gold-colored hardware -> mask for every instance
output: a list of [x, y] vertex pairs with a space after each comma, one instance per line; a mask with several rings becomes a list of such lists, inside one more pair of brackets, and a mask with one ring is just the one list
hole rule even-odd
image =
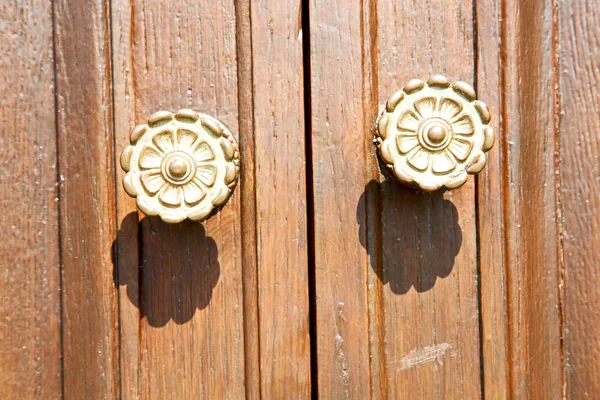
[[160, 111], [152, 115], [146, 124], [136, 126], [131, 132], [129, 146], [124, 149], [121, 155], [121, 165], [126, 174], [123, 180], [124, 188], [129, 195], [137, 198], [137, 204], [141, 211], [150, 216], [159, 215], [165, 222], [176, 223], [188, 218], [195, 221], [201, 221], [209, 217], [215, 209], [226, 203], [237, 182], [240, 162], [237, 142], [229, 130], [219, 121], [207, 115], [184, 109], [175, 113]]
[[419, 188], [424, 191], [433, 191], [443, 187], [450, 189], [456, 189], [465, 183], [469, 174], [475, 174], [481, 171], [486, 163], [485, 153], [491, 149], [495, 141], [493, 129], [488, 125], [491, 117], [488, 107], [482, 102], [477, 100], [474, 88], [463, 82], [450, 83], [444, 76], [432, 76], [428, 81], [412, 80], [403, 89], [392, 96], [388, 101], [385, 109], [378, 120], [375, 142], [381, 158], [385, 164], [401, 182]]

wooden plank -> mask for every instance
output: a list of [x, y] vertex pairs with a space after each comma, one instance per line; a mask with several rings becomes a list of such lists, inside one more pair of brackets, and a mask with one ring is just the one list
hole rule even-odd
[[[429, 195], [419, 194], [388, 177], [382, 184], [382, 244], [385, 321], [386, 363], [390, 398], [477, 398], [481, 396], [479, 335], [475, 195], [473, 177], [459, 190]], [[435, 1], [417, 4], [384, 0], [378, 2], [379, 100], [380, 105], [413, 78], [427, 79], [431, 74], [442, 73], [452, 80], [461, 80], [473, 84], [474, 60], [473, 3], [463, 1]]]
[[111, 98], [111, 72], [108, 3], [103, 1], [77, 2], [63, 0], [54, 2], [55, 42], [58, 107], [58, 138], [60, 185], [60, 215], [62, 270], [62, 313], [63, 331], [64, 395], [68, 398], [116, 398], [119, 391], [117, 297], [113, 279], [113, 267], [111, 249], [116, 233], [114, 186], [113, 120]]
[[367, 169], [368, 157], [373, 156], [373, 143], [363, 131], [372, 113], [366, 112], [363, 102], [364, 86], [372, 84], [363, 80], [363, 30], [361, 23], [364, 10], [359, 2], [341, 0], [326, 2], [311, 0], [309, 4], [310, 31], [312, 172], [314, 199], [314, 213], [316, 332], [317, 368], [319, 398], [370, 398], [369, 349], [369, 320], [367, 299], [368, 261], [367, 252], [360, 243], [366, 243], [366, 230], [360, 229], [367, 217], [364, 202], [360, 202], [369, 178]]
[[381, 189], [380, 180], [379, 161], [372, 141], [375, 134], [375, 125], [372, 121], [377, 121], [380, 111], [378, 85], [379, 73], [378, 56], [378, 13], [377, 0], [364, 1], [361, 21], [363, 33], [362, 49], [363, 93], [363, 108], [365, 117], [363, 122], [364, 144], [366, 150], [365, 169], [369, 180], [357, 207], [356, 215], [359, 226], [359, 236], [361, 245], [367, 250], [368, 257], [367, 280], [368, 284], [367, 297], [369, 320], [369, 343], [371, 398], [376, 399], [388, 399], [389, 381], [387, 373], [386, 356], [385, 302], [383, 294], [385, 290], [384, 283], [380, 278], [383, 274], [382, 229]]
[[502, 11], [502, 44], [503, 92], [502, 141], [504, 216], [509, 329], [509, 386], [511, 396], [517, 398], [532, 398], [544, 393], [544, 398], [555, 399], [562, 397], [561, 335], [559, 313], [559, 243], [556, 215], [556, 167], [557, 135], [555, 102], [556, 98], [556, 54], [554, 2], [549, 0], [507, 0]]
[[600, 195], [600, 123], [599, 119], [600, 111], [599, 77], [600, 63], [597, 54], [600, 43], [600, 33], [597, 27], [600, 22], [600, 3], [592, 1], [570, 1], [559, 2], [558, 15], [560, 50], [559, 56], [560, 86], [560, 168], [563, 226], [564, 262], [564, 333], [566, 372], [566, 395], [574, 399], [592, 399], [600, 397], [599, 364], [600, 352], [597, 329], [600, 324], [600, 295], [598, 283], [600, 278]]
[[482, 0], [475, 3], [477, 56], [476, 63], [476, 90], [480, 98], [486, 102], [492, 113], [491, 125], [496, 133], [496, 143], [494, 149], [488, 153], [487, 167], [478, 175], [476, 183], [477, 203], [478, 240], [480, 275], [481, 338], [482, 352], [484, 398], [489, 399], [507, 399], [509, 394], [508, 377], [509, 369], [507, 336], [508, 332], [506, 299], [507, 295], [505, 254], [503, 186], [504, 176], [502, 149], [505, 145], [502, 121], [502, 92], [500, 46], [501, 41], [500, 2], [496, 0]]
[[304, 106], [303, 87], [303, 61], [302, 2], [298, 0], [271, 1], [256, 0], [251, 3], [253, 73], [254, 125], [254, 158], [256, 193], [256, 244], [258, 251], [258, 269], [261, 394], [262, 398], [309, 398], [311, 393], [308, 280], [308, 242], [307, 238]]
[[37, 398], [52, 399], [61, 398], [60, 282], [56, 134], [52, 32], [52, 4], [46, 1], [30, 0], [18, 2], [5, 2], [0, 5], [0, 85], [3, 95], [0, 105], [0, 146], [4, 155], [0, 172], [0, 222], [3, 232], [0, 248], [0, 380], [0, 392], [2, 398]]
[[241, 172], [240, 176], [242, 233], [243, 294], [244, 304], [244, 335], [246, 399], [260, 399], [260, 351], [258, 281], [258, 268], [256, 230], [256, 196], [255, 163], [254, 117], [252, 41], [251, 0], [238, 0], [236, 4], [236, 21], [237, 35], [239, 119], [240, 133]]
[[[139, 375], [139, 381], [122, 381], [122, 392], [134, 397], [179, 398], [240, 398], [245, 394], [242, 268], [242, 222], [240, 216], [240, 190], [236, 190], [231, 200], [218, 214], [203, 224], [187, 222], [170, 226], [155, 218], [143, 218], [140, 227], [140, 246], [141, 268], [139, 277], [118, 283], [123, 286], [139, 285], [139, 292], [126, 290], [128, 301], [140, 309], [140, 320], [121, 317], [122, 324], [139, 324], [139, 343], [138, 358], [131, 350], [130, 365], [123, 368]], [[233, 1], [212, 2], [132, 0], [121, 4], [113, 15], [113, 38], [115, 75], [127, 78], [127, 85], [115, 86], [115, 104], [131, 104], [125, 108], [116, 110], [117, 142], [124, 143], [129, 127], [144, 122], [155, 111], [189, 108], [210, 114], [221, 120], [239, 137], [235, 10]], [[138, 251], [132, 238], [119, 252]], [[137, 328], [130, 326], [121, 330], [133, 335]], [[122, 210], [119, 218], [123, 218], [129, 211]]]
[[[115, 282], [118, 286], [119, 298], [119, 363], [121, 383], [120, 394], [122, 399], [139, 399], [141, 395], [140, 349], [140, 282], [139, 219], [144, 215], [137, 211], [135, 199], [130, 197], [122, 188], [123, 173], [119, 169], [115, 176], [116, 186], [116, 216], [119, 227], [113, 247], [113, 254], [115, 258], [114, 273]], [[116, 1], [111, 4], [111, 32], [113, 68], [113, 102], [114, 106], [115, 156], [119, 161], [120, 151], [129, 145], [129, 132], [138, 122], [135, 118], [135, 91], [132, 73], [130, 66], [135, 45], [132, 34], [132, 9], [126, 2]]]

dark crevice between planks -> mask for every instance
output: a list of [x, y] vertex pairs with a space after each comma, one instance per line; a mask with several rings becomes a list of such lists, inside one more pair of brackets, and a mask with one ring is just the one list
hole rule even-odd
[[311, 395], [313, 399], [318, 399], [318, 365], [317, 342], [317, 319], [316, 286], [315, 243], [314, 200], [312, 135], [311, 88], [311, 66], [310, 29], [309, 0], [302, 0], [301, 17], [302, 32], [303, 44], [303, 74], [305, 133], [306, 191], [307, 201], [307, 226], [309, 293], [310, 332], [311, 372]]
[[[481, 282], [482, 278], [481, 267], [481, 241], [479, 220], [480, 216], [480, 203], [479, 199], [480, 193], [480, 179], [476, 178], [474, 181], [474, 203], [475, 227], [476, 259], [476, 272], [478, 319], [479, 348], [480, 380], [481, 398], [485, 400], [484, 351], [483, 324], [482, 291], [482, 286]], [[479, 36], [477, 18], [477, 0], [473, 0], [472, 5], [473, 27], [473, 50], [474, 54], [473, 77], [473, 86], [477, 94], [479, 89], [478, 74], [478, 60], [479, 62], [478, 39]]]
[[[509, 33], [506, 27], [507, 23], [510, 21], [507, 17], [509, 12], [506, 0], [501, 0], [499, 14], [499, 30], [500, 42], [499, 69], [500, 73], [499, 80], [499, 102], [500, 108], [499, 115], [501, 119], [499, 125], [500, 132], [504, 134], [508, 129], [507, 106], [507, 97], [504, 90], [507, 84], [510, 80], [509, 72], [506, 67], [508, 65], [507, 56], [508, 51], [507, 46]], [[510, 179], [508, 162], [502, 162], [509, 159], [509, 147], [508, 142], [497, 137], [500, 156], [501, 179], [502, 221], [506, 221], [508, 213], [509, 202]], [[503, 247], [505, 250], [503, 253], [503, 264], [505, 280], [505, 289], [504, 300], [507, 305], [505, 319], [507, 328], [511, 320], [512, 309], [510, 305], [511, 282], [508, 278], [510, 273], [509, 263], [510, 259], [509, 252], [509, 239], [507, 234], [503, 231]], [[515, 388], [512, 376], [513, 363], [507, 362], [507, 392], [513, 394]], [[507, 329], [506, 336], [506, 353], [509, 358], [512, 353], [512, 344], [510, 338], [510, 330]]]
[[62, 268], [63, 264], [62, 243], [61, 214], [61, 184], [60, 175], [61, 169], [59, 153], [60, 149], [59, 108], [59, 103], [57, 59], [57, 54], [56, 50], [57, 46], [56, 9], [56, 3], [54, 0], [51, 5], [52, 37], [52, 46], [54, 90], [55, 125], [56, 157], [55, 161], [56, 165], [56, 181], [58, 204], [56, 211], [58, 244], [59, 278], [59, 308], [60, 356], [61, 380], [61, 390], [63, 397], [65, 396], [64, 357], [64, 327], [62, 318], [63, 312], [63, 279]]
[[244, 336], [244, 358], [246, 399], [261, 398], [260, 321], [259, 293], [258, 284], [258, 251], [255, 238], [258, 231], [256, 217], [255, 162], [255, 144], [254, 135], [255, 131], [254, 114], [253, 77], [251, 0], [236, 0], [235, 5], [236, 21], [238, 88], [238, 105], [239, 115], [238, 128], [241, 151], [243, 155], [241, 159], [242, 166], [240, 179], [242, 226], [241, 240], [243, 249], [242, 256], [242, 282], [244, 314], [243, 318]]
[[[117, 340], [115, 352], [117, 358], [116, 363], [119, 367], [118, 373], [116, 373], [117, 387], [120, 398], [124, 398], [123, 387], [121, 383], [121, 367], [122, 363], [121, 356], [121, 345], [123, 342], [122, 333], [121, 308], [119, 284], [119, 242], [118, 237], [119, 233], [118, 196], [120, 185], [117, 178], [117, 174], [120, 169], [119, 159], [117, 156], [117, 124], [114, 97], [115, 99], [114, 80], [115, 75], [113, 58], [114, 52], [112, 22], [112, 10], [113, 2], [109, 1], [105, 6], [107, 10], [108, 48], [110, 67], [110, 102], [112, 110], [112, 151], [114, 195], [114, 219], [115, 223], [114, 244], [111, 249], [113, 253], [111, 256], [113, 260], [113, 274], [116, 278], [114, 281], [114, 288], [116, 295], [116, 319], [118, 323], [117, 332]], [[141, 233], [141, 229], [138, 229], [138, 248], [139, 256], [138, 260], [142, 260]], [[141, 293], [141, 285], [138, 284], [138, 289]], [[137, 271], [141, 271], [140, 267]]]

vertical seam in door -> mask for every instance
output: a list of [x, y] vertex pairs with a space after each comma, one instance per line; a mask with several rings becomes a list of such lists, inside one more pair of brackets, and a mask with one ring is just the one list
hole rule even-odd
[[[483, 321], [481, 282], [482, 277], [481, 270], [481, 249], [479, 217], [480, 217], [479, 209], [480, 205], [479, 198], [480, 190], [479, 183], [479, 179], [475, 179], [474, 184], [475, 225], [476, 251], [476, 271], [478, 318], [479, 350], [480, 376], [480, 390], [481, 398], [485, 399], [484, 361]], [[473, 77], [473, 84], [476, 92], [478, 92], [478, 65], [479, 61], [478, 40], [477, 7], [477, 0], [472, 0], [473, 34], [473, 50], [474, 54]]]
[[62, 272], [63, 264], [62, 243], [61, 220], [61, 200], [60, 159], [59, 154], [60, 148], [59, 143], [59, 119], [60, 115], [59, 111], [58, 90], [57, 51], [56, 26], [56, 1], [53, 0], [51, 8], [52, 32], [52, 49], [54, 73], [54, 94], [55, 120], [56, 172], [57, 196], [58, 200], [57, 213], [57, 230], [58, 248], [59, 270], [59, 292], [60, 316], [59, 320], [60, 328], [59, 330], [60, 334], [60, 356], [61, 378], [61, 396], [64, 400], [65, 394], [64, 363], [64, 341], [63, 308], [63, 285]]
[[[138, 254], [137, 263], [138, 261], [137, 277], [138, 291], [137, 296], [139, 307], [139, 315], [137, 331], [138, 336], [137, 341], [137, 391], [138, 395], [142, 395], [142, 376], [143, 372], [141, 367], [142, 353], [142, 339], [145, 326], [143, 322], [144, 304], [144, 287], [143, 283], [144, 273], [143, 265], [144, 245], [144, 238], [143, 231], [139, 219], [139, 211], [138, 213], [138, 229], [137, 246]], [[132, 106], [134, 118], [137, 116], [136, 97], [136, 67], [134, 61], [134, 57], [133, 50], [130, 54], [129, 64], [131, 71], [131, 84], [133, 101]], [[130, 1], [130, 18], [129, 39], [131, 44], [136, 43], [136, 13], [134, 1]], [[114, 85], [113, 87], [113, 97], [114, 95]]]
[[122, 342], [121, 331], [120, 296], [118, 277], [119, 266], [118, 249], [118, 200], [117, 196], [118, 190], [117, 178], [116, 147], [116, 122], [114, 100], [114, 69], [113, 56], [114, 52], [113, 43], [112, 20], [112, 0], [103, 6], [105, 6], [109, 42], [108, 47], [108, 61], [110, 64], [110, 102], [112, 110], [111, 114], [112, 122], [112, 163], [114, 192], [113, 190], [114, 199], [113, 208], [115, 225], [113, 235], [116, 244], [113, 248], [114, 271], [113, 272], [118, 279], [113, 279], [114, 289], [116, 293], [116, 302], [115, 307], [117, 326], [116, 336], [117, 338], [113, 352], [116, 348], [116, 357], [117, 373], [115, 373], [115, 377], [119, 398], [123, 398], [121, 380], [121, 351], [120, 347]]
[[[503, 265], [505, 281], [504, 301], [506, 305], [505, 319], [504, 323], [507, 328], [505, 334], [507, 365], [507, 391], [509, 398], [513, 397], [514, 384], [511, 359], [513, 345], [511, 339], [509, 324], [511, 320], [512, 307], [510, 305], [511, 280], [509, 278], [509, 238], [504, 229], [509, 199], [508, 195], [509, 191], [509, 168], [508, 145], [505, 140], [499, 139], [499, 144], [501, 179], [500, 186], [502, 191], [501, 195], [501, 199], [503, 243]], [[500, 72], [499, 77], [499, 104], [501, 109], [499, 113], [501, 120], [499, 121], [500, 133], [506, 135], [508, 126], [507, 109], [505, 90], [508, 79], [507, 76], [510, 72], [506, 70], [507, 58], [507, 47], [508, 34], [506, 24], [508, 12], [507, 7], [507, 0], [499, 0], [499, 33], [500, 39], [498, 68]]]
[[558, 269], [557, 284], [560, 354], [560, 374], [563, 399], [567, 397], [566, 360], [565, 337], [566, 330], [565, 317], [565, 281], [566, 275], [564, 256], [564, 231], [562, 209], [562, 189], [560, 161], [561, 153], [561, 131], [560, 133], [562, 111], [561, 106], [560, 80], [559, 37], [559, 4], [558, 0], [553, 0], [552, 9], [552, 55], [554, 96], [553, 103], [554, 145], [555, 200], [555, 204], [557, 245], [557, 264]]
[[303, 67], [303, 87], [305, 134], [306, 191], [307, 203], [306, 207], [307, 219], [308, 266], [309, 292], [309, 322], [310, 354], [311, 396], [314, 400], [318, 398], [318, 363], [316, 285], [315, 244], [314, 203], [313, 170], [312, 138], [311, 83], [311, 65], [309, 0], [301, 0], [302, 10], [301, 14]]

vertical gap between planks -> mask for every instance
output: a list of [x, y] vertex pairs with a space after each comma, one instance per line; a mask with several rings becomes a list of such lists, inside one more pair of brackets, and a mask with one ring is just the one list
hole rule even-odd
[[117, 169], [121, 167], [117, 161], [117, 147], [116, 128], [117, 124], [114, 97], [115, 99], [114, 88], [114, 65], [113, 58], [114, 52], [113, 41], [112, 18], [112, 11], [113, 2], [109, 1], [105, 6], [107, 9], [106, 16], [109, 41], [108, 46], [110, 69], [111, 74], [110, 79], [110, 106], [112, 109], [111, 115], [112, 119], [112, 145], [113, 181], [114, 189], [113, 193], [114, 199], [114, 210], [115, 230], [114, 235], [115, 245], [111, 249], [114, 266], [113, 275], [116, 277], [114, 289], [116, 293], [116, 320], [118, 324], [116, 338], [117, 336], [116, 351], [116, 363], [119, 367], [116, 376], [116, 384], [118, 389], [118, 393], [121, 399], [123, 398], [123, 388], [121, 382], [121, 347], [122, 339], [120, 303], [119, 276], [119, 249], [118, 232], [119, 228], [118, 203], [118, 198], [119, 184], [117, 178]]
[[567, 397], [567, 372], [565, 340], [566, 327], [565, 320], [565, 279], [566, 275], [564, 259], [564, 232], [563, 228], [561, 170], [560, 166], [561, 154], [561, 131], [560, 133], [562, 111], [561, 106], [560, 77], [559, 40], [559, 0], [552, 0], [552, 53], [554, 97], [553, 101], [554, 145], [555, 201], [555, 209], [557, 245], [557, 287], [559, 330], [560, 356], [560, 367], [561, 387], [563, 399]]
[[[508, 124], [507, 111], [505, 90], [508, 80], [507, 76], [510, 72], [506, 70], [507, 50], [506, 46], [508, 37], [506, 26], [508, 12], [507, 7], [507, 0], [500, 0], [499, 21], [500, 50], [499, 53], [499, 69], [500, 73], [499, 80], [499, 100], [501, 120], [499, 122], [500, 133], [504, 134], [507, 132]], [[507, 140], [501, 140], [499, 150], [501, 158], [500, 166], [501, 172], [501, 181], [502, 216], [503, 226], [507, 216], [508, 201], [509, 185], [509, 169], [508, 162], [509, 158], [508, 149], [509, 145]], [[507, 305], [506, 309], [505, 322], [507, 328], [511, 320], [512, 308], [510, 304], [511, 282], [507, 277], [505, 281], [505, 301]], [[507, 393], [514, 394], [513, 370], [513, 363], [507, 362]], [[508, 251], [503, 251], [503, 260], [504, 276], [508, 277], [510, 272], [509, 265], [510, 258]], [[506, 353], [510, 359], [513, 345], [510, 339], [510, 329], [506, 330]], [[504, 232], [503, 239], [503, 249], [509, 249], [509, 237]]]
[[[108, 139], [108, 143], [112, 146], [112, 160], [109, 160], [107, 166], [112, 166], [113, 191], [112, 195], [113, 199], [113, 203], [112, 212], [114, 220], [113, 233], [112, 237], [117, 246], [111, 248], [112, 254], [111, 256], [114, 261], [113, 268], [113, 275], [118, 272], [118, 260], [116, 248], [118, 247], [118, 229], [119, 231], [117, 192], [118, 194], [117, 172], [117, 168], [120, 168], [120, 162], [117, 164], [116, 151], [116, 120], [114, 106], [114, 74], [112, 16], [112, 0], [108, 0], [103, 3], [103, 12], [105, 16], [108, 39], [108, 45], [106, 51], [105, 49], [110, 76], [108, 80], [110, 86], [108, 90], [108, 98], [110, 113], [110, 125], [107, 130], [112, 136], [112, 140]], [[115, 393], [120, 399], [122, 398], [121, 371], [121, 359], [120, 298], [120, 293], [118, 283], [111, 279], [112, 289], [115, 294], [115, 306], [113, 320], [116, 325], [116, 335], [113, 336], [112, 351], [114, 355], [113, 368], [116, 364], [116, 371], [113, 371], [116, 389]]]
[[240, 146], [245, 156], [242, 156], [242, 175], [240, 180], [242, 225], [241, 239], [243, 248], [242, 257], [242, 281], [244, 316], [243, 315], [244, 341], [245, 394], [247, 399], [261, 398], [260, 322], [260, 295], [258, 287], [258, 250], [255, 238], [258, 231], [256, 218], [255, 161], [255, 150], [254, 95], [251, 0], [235, 0], [238, 79], [238, 105], [239, 113], [238, 130], [240, 141]]
[[[144, 291], [144, 269], [142, 268], [144, 263], [144, 230], [141, 225], [140, 213], [137, 209], [136, 203], [136, 211], [138, 216], [137, 229], [138, 235], [137, 239], [138, 251], [137, 280], [138, 288], [137, 292], [139, 308], [138, 306], [139, 316], [137, 330], [138, 339], [137, 354], [137, 381], [138, 385], [137, 392], [141, 396], [143, 387], [142, 378], [143, 374], [142, 367], [142, 339], [145, 328], [144, 322], [142, 318], [142, 311], [145, 306], [142, 302], [145, 302]], [[130, 54], [129, 64], [131, 69], [131, 74], [133, 95], [137, 97], [136, 76], [135, 59], [133, 50]], [[130, 33], [131, 44], [135, 43], [135, 33], [136, 17], [135, 2], [131, 0], [130, 5], [131, 24]], [[131, 103], [133, 114], [135, 127], [135, 119], [138, 115], [137, 104], [135, 100]], [[129, 141], [129, 134], [127, 139]]]
[[61, 210], [61, 202], [62, 198], [61, 194], [60, 175], [61, 170], [60, 165], [59, 116], [58, 83], [57, 58], [56, 47], [57, 49], [56, 30], [56, 2], [52, 1], [51, 9], [52, 33], [52, 51], [53, 63], [54, 85], [55, 130], [56, 150], [56, 178], [58, 205], [56, 210], [57, 214], [57, 229], [59, 272], [59, 310], [60, 356], [61, 378], [61, 391], [63, 399], [65, 395], [64, 356], [64, 339], [63, 310], [64, 299], [63, 298], [63, 260], [62, 247]]
[[318, 399], [318, 364], [317, 341], [317, 320], [316, 289], [315, 244], [314, 201], [313, 164], [312, 144], [311, 75], [311, 64], [309, 0], [301, 0], [302, 4], [301, 21], [302, 28], [303, 66], [303, 89], [305, 129], [305, 160], [306, 166], [305, 171], [306, 175], [307, 227], [309, 290], [309, 320], [310, 352], [311, 398]]
[[[476, 268], [478, 312], [479, 344], [480, 384], [481, 398], [485, 400], [484, 352], [483, 319], [481, 280], [482, 280], [481, 265], [481, 241], [479, 220], [480, 216], [480, 180], [476, 178], [474, 181], [475, 223], [476, 262]], [[473, 50], [474, 54], [473, 77], [473, 83], [476, 93], [479, 93], [478, 68], [479, 55], [478, 46], [478, 38], [479, 36], [477, 18], [477, 0], [472, 0], [473, 34]]]

